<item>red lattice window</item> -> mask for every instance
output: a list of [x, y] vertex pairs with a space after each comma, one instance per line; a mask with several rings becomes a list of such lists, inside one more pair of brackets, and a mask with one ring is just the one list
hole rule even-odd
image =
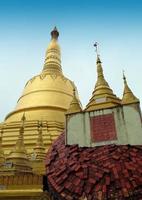
[[93, 142], [95, 142], [108, 141], [117, 139], [115, 124], [114, 115], [113, 113], [104, 115], [96, 116], [90, 118], [91, 130], [91, 137]]

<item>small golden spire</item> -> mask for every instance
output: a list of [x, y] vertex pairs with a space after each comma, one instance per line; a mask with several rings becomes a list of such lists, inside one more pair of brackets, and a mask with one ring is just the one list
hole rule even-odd
[[39, 122], [38, 125], [38, 136], [36, 145], [34, 149], [35, 157], [36, 155], [35, 160], [42, 161], [44, 160], [46, 155], [45, 151], [44, 142], [43, 144], [42, 129], [42, 122]]
[[26, 119], [25, 116], [25, 115], [24, 113], [21, 119], [22, 123], [22, 125], [19, 131], [19, 136], [17, 140], [16, 144], [14, 148], [10, 153], [6, 160], [8, 161], [6, 162], [12, 162], [13, 166], [13, 170], [17, 172], [30, 172], [30, 173], [32, 172], [32, 168], [31, 168], [29, 159], [28, 158], [26, 148], [25, 148], [23, 136], [24, 132], [24, 123]]
[[123, 70], [123, 74], [124, 86], [124, 90], [123, 94], [122, 103], [123, 105], [135, 103], [139, 103], [139, 99], [135, 96], [129, 87], [127, 83], [127, 81]]
[[19, 131], [19, 137], [16, 143], [15, 149], [18, 151], [24, 150], [26, 153], [26, 150], [24, 144], [24, 140], [23, 136], [24, 132], [25, 121], [26, 121], [25, 113], [23, 113], [23, 115], [21, 119], [22, 123], [21, 127]]
[[66, 114], [77, 113], [77, 112], [81, 112], [82, 110], [80, 103], [76, 96], [76, 92], [74, 88], [73, 90], [73, 98], [70, 105], [69, 109], [68, 109]]
[[5, 159], [4, 153], [2, 145], [2, 141], [3, 129], [1, 129], [0, 136], [0, 165], [2, 165], [4, 163]]
[[[98, 50], [96, 48], [97, 55], [97, 59], [96, 63], [97, 67], [97, 80], [94, 91], [93, 90], [92, 96], [88, 104], [87, 105], [85, 110], [89, 111], [94, 110], [106, 108], [118, 106], [116, 105], [120, 104], [120, 100], [113, 92], [109, 85], [105, 79], [103, 72], [102, 63], [98, 54]], [[95, 48], [97, 45], [97, 43], [95, 43]]]
[[24, 126], [22, 126], [19, 131], [19, 135], [18, 139], [16, 143], [15, 149], [16, 151], [20, 151], [22, 150], [20, 149], [25, 150], [25, 148], [23, 138], [24, 130]]
[[43, 71], [45, 73], [62, 73], [61, 64], [61, 58], [60, 47], [57, 41], [58, 39], [59, 33], [56, 27], [51, 32], [51, 42], [50, 42], [46, 52], [45, 61]]
[[102, 87], [103, 86], [104, 87], [105, 85], [106, 89], [109, 89], [109, 93], [113, 94], [112, 93], [112, 91], [109, 87], [109, 86], [104, 77], [102, 65], [102, 63], [100, 59], [99, 55], [97, 55], [97, 62], [96, 60], [97, 68], [97, 82], [95, 87], [97, 90], [97, 87], [101, 86]]

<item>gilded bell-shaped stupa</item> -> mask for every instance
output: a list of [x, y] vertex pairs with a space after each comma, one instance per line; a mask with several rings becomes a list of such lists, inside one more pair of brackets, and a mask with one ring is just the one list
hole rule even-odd
[[64, 129], [65, 114], [69, 107], [73, 97], [73, 90], [76, 90], [74, 83], [64, 76], [62, 71], [61, 62], [61, 51], [58, 42], [59, 33], [55, 26], [55, 28], [51, 33], [51, 40], [49, 44], [46, 52], [44, 66], [42, 72], [29, 80], [26, 84], [22, 96], [18, 100], [17, 104], [14, 110], [7, 115], [4, 122], [0, 124], [0, 129], [3, 129], [3, 148], [7, 156], [15, 144], [17, 140], [19, 134], [19, 130], [21, 126], [21, 118], [25, 112], [26, 119], [24, 125], [24, 143], [29, 157], [32, 156], [37, 143], [37, 139], [39, 136], [39, 120], [42, 124], [42, 135], [44, 146], [46, 150]]

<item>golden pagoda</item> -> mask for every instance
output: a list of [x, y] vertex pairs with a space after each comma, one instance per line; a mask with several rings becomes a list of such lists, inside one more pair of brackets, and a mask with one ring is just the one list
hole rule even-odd
[[19, 130], [21, 126], [21, 118], [25, 112], [26, 120], [24, 126], [24, 142], [28, 155], [34, 157], [33, 155], [39, 133], [39, 126], [38, 128], [39, 120], [42, 124], [42, 134], [44, 146], [47, 149], [63, 130], [64, 128], [65, 117], [65, 113], [68, 109], [72, 100], [73, 96], [73, 90], [76, 89], [74, 83], [64, 76], [62, 71], [61, 62], [61, 52], [60, 47], [58, 43], [58, 39], [59, 33], [56, 27], [51, 33], [51, 40], [48, 46], [45, 56], [45, 60], [43, 69], [41, 73], [35, 76], [29, 80], [26, 84], [23, 92], [21, 96], [18, 100], [15, 109], [6, 116], [5, 121], [0, 124], [0, 127], [3, 131], [3, 148], [6, 155], [8, 155], [13, 146], [17, 140], [19, 134]]
[[0, 123], [0, 133], [1, 131], [0, 140], [0, 184], [3, 188], [2, 193], [0, 190], [0, 199], [50, 199], [48, 195], [43, 190], [43, 179], [45, 172], [45, 158], [46, 152], [53, 142], [63, 130], [65, 125], [65, 114], [69, 108], [75, 93], [77, 94], [77, 90], [73, 82], [64, 76], [61, 65], [61, 51], [58, 42], [59, 33], [56, 27], [51, 33], [51, 39], [46, 52], [43, 70], [37, 75], [32, 78], [27, 82], [14, 110], [7, 115], [4, 122]]

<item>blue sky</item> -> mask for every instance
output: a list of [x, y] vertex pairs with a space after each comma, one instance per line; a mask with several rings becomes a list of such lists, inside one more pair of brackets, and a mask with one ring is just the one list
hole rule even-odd
[[109, 84], [116, 94], [121, 98], [123, 91], [122, 70], [124, 69], [130, 86], [138, 98], [142, 99], [142, 31], [142, 0], [53, 0], [0, 0], [0, 73], [1, 77], [0, 84], [0, 120], [3, 120], [7, 113], [13, 110], [27, 80], [41, 71], [43, 66], [45, 51], [50, 40], [50, 33], [54, 26], [56, 25], [60, 33], [59, 41], [62, 52], [62, 67], [65, 75], [75, 82], [78, 89], [81, 102], [85, 106], [91, 96], [96, 80], [96, 56], [93, 44], [96, 40], [99, 44], [99, 51], [103, 64], [105, 76]]

